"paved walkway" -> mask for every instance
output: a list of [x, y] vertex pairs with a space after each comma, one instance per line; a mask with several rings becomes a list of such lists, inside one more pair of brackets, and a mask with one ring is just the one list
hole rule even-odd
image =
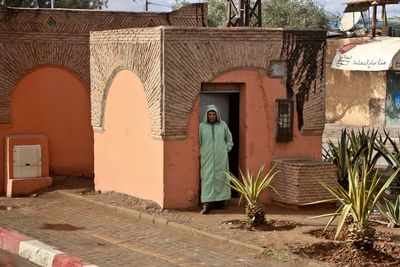
[[170, 227], [152, 224], [122, 216], [117, 216], [113, 213], [87, 202], [75, 200], [54, 192], [35, 198], [0, 198], [0, 227], [9, 228], [30, 236], [69, 254], [83, 259], [102, 267], [111, 266], [230, 266], [276, 266], [280, 264], [269, 259], [254, 255], [254, 251], [248, 251], [233, 245], [220, 243], [193, 235], [186, 232], [180, 232]]

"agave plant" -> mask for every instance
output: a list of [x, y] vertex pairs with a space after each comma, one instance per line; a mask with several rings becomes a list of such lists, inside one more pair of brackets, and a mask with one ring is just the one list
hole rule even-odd
[[379, 134], [377, 129], [373, 129], [370, 131], [365, 131], [363, 127], [362, 130], [356, 133], [352, 130], [349, 135], [350, 145], [350, 152], [352, 155], [353, 161], [357, 160], [361, 163], [365, 162], [368, 170], [372, 170], [375, 166], [378, 160], [382, 157], [386, 159], [386, 161], [390, 161], [389, 157], [386, 154], [386, 150], [384, 149], [387, 139], [387, 138], [383, 139], [381, 135]]
[[378, 160], [382, 157], [386, 159], [389, 163], [390, 159], [385, 148], [385, 144], [387, 139], [383, 139], [378, 130], [366, 131], [363, 128], [356, 133], [353, 129], [349, 134], [345, 129], [341, 131], [341, 137], [336, 144], [330, 140], [327, 141], [328, 147], [325, 151], [324, 160], [331, 162], [337, 166], [338, 172], [338, 182], [344, 189], [348, 190], [348, 168], [357, 162], [367, 165], [367, 170], [372, 170], [375, 166]]
[[326, 150], [324, 147], [324, 160], [332, 163], [336, 165], [338, 172], [338, 181], [343, 187], [347, 188], [348, 184], [347, 180], [348, 168], [351, 160], [351, 156], [348, 149], [349, 145], [349, 138], [348, 140], [346, 129], [341, 131], [341, 136], [339, 140], [336, 144], [330, 140], [327, 141], [328, 147]]
[[[381, 187], [381, 178], [377, 172], [370, 176], [371, 172], [364, 159], [363, 165], [357, 162], [348, 169], [348, 176], [349, 186], [348, 190], [344, 189], [339, 183], [336, 188], [321, 181], [319, 182], [326, 190], [330, 192], [336, 201], [339, 201], [340, 205], [338, 209], [333, 213], [321, 215], [313, 218], [326, 217], [331, 217], [326, 226], [325, 230], [329, 227], [336, 218], [339, 218], [335, 238], [338, 236], [346, 222], [349, 224], [347, 230], [347, 241], [357, 248], [362, 248], [367, 249], [372, 248], [374, 239], [375, 231], [369, 220], [373, 210], [383, 193], [388, 187], [396, 176], [398, 171], [394, 172]], [[326, 200], [318, 201], [310, 204], [329, 202], [333, 200]], [[372, 177], [372, 181], [367, 183], [368, 178]]]
[[[390, 160], [388, 160], [389, 165], [394, 164], [394, 168], [396, 169], [400, 167], [400, 150], [395, 141], [390, 137], [389, 132], [388, 133], [385, 129], [386, 140], [388, 140], [390, 145], [391, 145], [391, 150], [390, 150], [385, 147], [382, 147], [386, 150], [385, 151], [390, 158]], [[400, 135], [399, 138], [400, 140]]]
[[[397, 144], [395, 140], [390, 137], [389, 133], [390, 132], [384, 131], [386, 136], [385, 143], [381, 142], [381, 147], [387, 156], [386, 158], [385, 158], [390, 167], [391, 167], [395, 170], [399, 169], [400, 167], [400, 149]], [[387, 140], [390, 146], [390, 150], [385, 144]], [[398, 136], [398, 139], [400, 139], [400, 136]]]
[[385, 198], [384, 199], [386, 210], [382, 207], [382, 205], [378, 203], [377, 207], [381, 213], [382, 214], [389, 220], [388, 227], [393, 228], [395, 228], [400, 227], [400, 195], [398, 195], [396, 200], [395, 202], [391, 202], [391, 201]]
[[277, 173], [274, 169], [274, 167], [264, 176], [264, 165], [259, 170], [256, 175], [255, 175], [248, 170], [245, 176], [240, 169], [240, 173], [242, 180], [237, 177], [230, 172], [226, 172], [226, 176], [232, 183], [228, 183], [224, 182], [225, 185], [236, 191], [240, 194], [240, 198], [239, 203], [240, 204], [243, 198], [246, 200], [246, 211], [247, 223], [251, 225], [259, 224], [265, 222], [265, 212], [263, 204], [260, 201], [260, 195], [265, 189], [269, 187], [277, 193], [275, 189], [272, 187], [271, 183], [275, 180]]

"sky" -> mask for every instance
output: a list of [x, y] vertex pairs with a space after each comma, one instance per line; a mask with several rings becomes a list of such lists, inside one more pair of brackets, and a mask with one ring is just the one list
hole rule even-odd
[[[144, 11], [144, 4], [145, 0], [109, 0], [108, 5], [108, 10], [123, 11]], [[175, 0], [149, 0], [150, 4], [149, 5], [149, 11], [169, 11], [172, 4], [175, 3]], [[321, 4], [324, 4], [326, 10], [331, 11], [337, 13], [337, 12], [341, 13], [344, 9], [344, 5], [342, 4], [348, 0], [317, 0], [315, 1]], [[202, 2], [202, 0], [188, 0], [191, 2]]]
[[[122, 11], [126, 11], [143, 12], [145, 0], [108, 0], [108, 8], [104, 10]], [[314, 0], [315, 2], [320, 4], [324, 6], [326, 10], [335, 14], [342, 14], [345, 8], [344, 4], [350, 0]], [[158, 12], [163, 12], [170, 11], [172, 5], [177, 1], [173, 0], [149, 0], [149, 11]], [[398, 17], [400, 16], [400, 5], [388, 5], [387, 8], [388, 16], [391, 17], [395, 16]], [[193, 2], [202, 2], [207, 0], [187, 0]], [[380, 14], [380, 8], [378, 8], [378, 14]]]

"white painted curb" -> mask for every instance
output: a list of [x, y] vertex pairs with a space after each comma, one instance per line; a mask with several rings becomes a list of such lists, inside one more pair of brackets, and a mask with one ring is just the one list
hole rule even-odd
[[37, 240], [31, 240], [29, 241], [21, 241], [19, 247], [19, 256], [26, 259], [31, 262], [43, 267], [53, 267], [53, 261], [55, 256], [59, 254], [64, 254], [64, 253], [49, 246]]

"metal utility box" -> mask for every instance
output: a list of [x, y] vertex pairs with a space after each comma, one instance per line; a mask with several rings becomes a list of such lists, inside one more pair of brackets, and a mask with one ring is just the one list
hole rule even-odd
[[19, 145], [18, 146], [14, 146], [13, 151], [13, 178], [24, 178], [41, 177], [41, 145]]

